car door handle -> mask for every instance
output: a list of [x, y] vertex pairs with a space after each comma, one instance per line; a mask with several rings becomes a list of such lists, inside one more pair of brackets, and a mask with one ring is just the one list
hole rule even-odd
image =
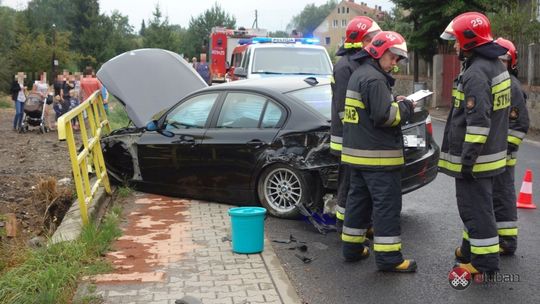
[[254, 139], [252, 140], [247, 142], [247, 145], [257, 148], [258, 148], [266, 144], [265, 142], [258, 139]]
[[190, 145], [195, 146], [196, 144], [195, 140], [193, 139], [180, 139], [182, 140], [178, 140], [171, 142], [174, 144], [186, 145]]

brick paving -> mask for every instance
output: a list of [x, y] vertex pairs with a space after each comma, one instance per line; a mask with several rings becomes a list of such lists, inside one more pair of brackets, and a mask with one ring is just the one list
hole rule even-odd
[[260, 254], [238, 254], [232, 253], [230, 239], [230, 219], [227, 211], [232, 206], [191, 200], [177, 199], [141, 193], [136, 193], [136, 199], [128, 209], [127, 219], [123, 229], [123, 235], [113, 245], [113, 251], [107, 254], [107, 258], [114, 266], [113, 272], [88, 278], [79, 286], [78, 297], [87, 296], [99, 296], [106, 303], [175, 303], [176, 300], [188, 295], [201, 300], [203, 304], [262, 303], [302, 303], [282, 268], [269, 242], [265, 239], [265, 250]]

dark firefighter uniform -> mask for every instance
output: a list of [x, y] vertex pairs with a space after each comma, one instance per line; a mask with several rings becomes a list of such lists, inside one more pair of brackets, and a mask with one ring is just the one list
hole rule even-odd
[[[342, 121], [344, 113], [345, 101], [348, 81], [353, 72], [358, 68], [359, 64], [357, 61], [351, 59], [351, 56], [359, 51], [359, 48], [351, 48], [349, 43], [349, 48], [341, 47], [335, 55], [342, 56], [333, 68], [333, 76], [331, 80], [332, 96], [331, 115], [331, 144], [330, 142], [331, 153], [340, 157], [342, 148], [343, 125]], [[340, 164], [339, 169], [338, 180], [337, 199], [336, 216], [338, 229], [341, 229], [345, 214], [345, 205], [350, 182], [349, 171], [346, 165]]]
[[373, 216], [374, 240], [374, 249], [379, 270], [390, 270], [404, 262], [401, 252], [400, 226], [401, 198], [401, 175], [400, 170], [404, 163], [402, 135], [400, 125], [413, 114], [413, 103], [408, 100], [395, 103], [391, 90], [395, 80], [380, 68], [375, 60], [368, 56], [360, 59], [361, 65], [350, 78], [346, 94], [345, 104], [343, 145], [341, 157], [343, 163], [350, 166], [351, 174], [351, 182], [346, 207], [346, 214], [342, 233], [343, 253], [346, 260], [358, 260], [364, 250], [364, 244], [367, 230]]
[[453, 104], [445, 128], [439, 163], [440, 171], [456, 178], [456, 194], [459, 213], [464, 225], [461, 253], [465, 260], [471, 260], [473, 266], [480, 272], [498, 271], [499, 241], [493, 208], [493, 177], [505, 171], [508, 127], [508, 119], [511, 96], [511, 81], [509, 73], [496, 56], [489, 59], [475, 53], [472, 57], [465, 59], [463, 73], [458, 77], [453, 93]]
[[514, 185], [514, 170], [517, 159], [517, 152], [521, 143], [527, 132], [529, 127], [529, 118], [526, 106], [526, 94], [522, 91], [520, 81], [513, 75], [511, 75], [511, 101], [509, 119], [509, 127], [507, 140], [508, 144], [506, 170], [501, 174], [494, 177], [493, 199], [496, 222], [499, 238], [501, 254], [513, 254], [517, 247], [517, 237], [518, 233], [517, 222], [517, 212], [515, 199], [516, 197]]

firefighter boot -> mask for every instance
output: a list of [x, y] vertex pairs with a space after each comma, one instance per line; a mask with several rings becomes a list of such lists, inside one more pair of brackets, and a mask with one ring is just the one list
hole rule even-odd
[[472, 264], [473, 263], [456, 263], [454, 266], [454, 268], [457, 267], [467, 270], [471, 275], [479, 274], [481, 272], [475, 268]]
[[411, 273], [416, 272], [417, 271], [417, 264], [415, 260], [413, 259], [405, 259], [403, 262], [396, 266], [392, 268], [386, 269], [379, 269], [380, 271], [387, 272]]
[[352, 255], [344, 256], [345, 262], [355, 262], [369, 258], [370, 252], [368, 247], [363, 247], [362, 251], [360, 255]]
[[462, 246], [455, 248], [455, 259], [460, 263], [470, 263], [470, 259], [467, 259], [462, 252], [461, 247]]
[[[499, 238], [499, 245], [500, 243], [499, 254], [501, 256], [513, 256], [515, 252], [516, 248], [515, 243], [515, 239], [512, 243], [512, 241], [509, 242], [503, 239], [504, 238]], [[511, 245], [514, 244], [514, 246]]]

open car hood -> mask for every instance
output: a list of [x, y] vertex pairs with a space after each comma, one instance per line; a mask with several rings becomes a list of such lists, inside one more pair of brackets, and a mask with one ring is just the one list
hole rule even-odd
[[126, 52], [115, 57], [106, 62], [97, 73], [97, 77], [111, 94], [117, 98], [125, 107], [128, 115], [136, 127], [143, 127], [150, 121], [152, 116], [159, 111], [170, 107], [192, 92], [207, 86], [205, 82], [193, 68], [178, 54], [162, 49], [139, 49]]

